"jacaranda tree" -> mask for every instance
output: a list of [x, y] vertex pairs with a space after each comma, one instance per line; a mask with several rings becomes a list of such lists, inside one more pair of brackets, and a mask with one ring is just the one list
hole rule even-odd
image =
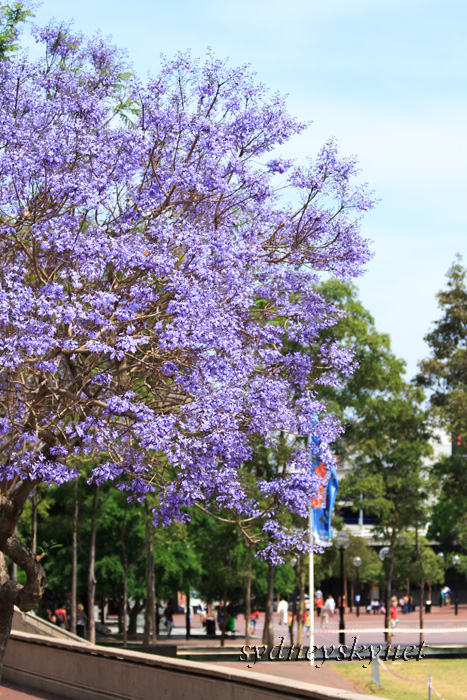
[[[364, 187], [354, 185], [355, 159], [342, 159], [331, 141], [303, 168], [279, 157], [276, 148], [305, 127], [288, 115], [282, 97], [269, 95], [245, 67], [233, 68], [209, 54], [204, 64], [183, 53], [163, 62], [160, 75], [144, 84], [125, 72], [121, 53], [100, 38], [89, 40], [55, 24], [34, 33], [46, 54], [35, 63], [21, 53], [0, 63], [0, 400], [1, 494], [0, 550], [27, 572], [26, 585], [10, 581], [4, 566], [0, 590], [0, 638], [4, 650], [14, 603], [23, 611], [31, 610], [43, 594], [44, 577], [41, 565], [15, 534], [15, 525], [34, 484], [59, 484], [89, 470], [93, 482], [112, 481], [141, 500], [150, 490], [158, 496], [155, 523], [187, 518], [186, 508], [196, 504], [208, 511], [222, 511], [241, 526], [260, 517], [277, 553], [291, 543], [274, 516], [284, 506], [303, 516], [317, 485], [310, 473], [310, 448], [305, 440], [295, 448], [288, 463], [270, 479], [258, 481], [252, 491], [239, 474], [259, 437], [270, 448], [281, 434], [318, 436], [322, 460], [332, 462], [327, 446], [340, 430], [337, 421], [326, 414], [309, 381], [332, 384], [353, 368], [351, 355], [320, 335], [339, 313], [316, 290], [319, 273], [352, 278], [369, 258], [367, 242], [359, 234], [359, 217], [371, 204]], [[284, 350], [285, 340], [316, 348], [308, 354]]]

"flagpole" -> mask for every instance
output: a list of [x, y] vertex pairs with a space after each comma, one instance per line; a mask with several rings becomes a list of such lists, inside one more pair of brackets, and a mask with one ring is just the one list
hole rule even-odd
[[312, 667], [314, 664], [314, 638], [315, 634], [314, 623], [314, 564], [313, 545], [314, 541], [313, 530], [313, 517], [311, 504], [310, 503], [309, 512], [309, 543], [310, 547], [309, 558], [309, 595], [310, 617], [310, 659]]

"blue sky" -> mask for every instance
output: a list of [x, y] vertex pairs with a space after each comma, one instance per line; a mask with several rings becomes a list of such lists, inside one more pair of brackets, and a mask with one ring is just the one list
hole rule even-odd
[[422, 338], [439, 315], [435, 295], [445, 284], [445, 274], [457, 252], [466, 254], [467, 226], [466, 190], [467, 130], [467, 3], [463, 0], [428, 1], [414, 0], [241, 0], [222, 4], [217, 0], [127, 1], [113, 0], [45, 0], [36, 12], [36, 21], [42, 25], [52, 17], [75, 20], [75, 27], [89, 34], [100, 29], [105, 36], [112, 35], [114, 42], [127, 50], [139, 76], [158, 71], [160, 53], [169, 54], [190, 48], [195, 56], [203, 56], [209, 45], [219, 57], [229, 56], [232, 64], [250, 63], [262, 82], [288, 96], [290, 112], [304, 121], [314, 121], [307, 132], [294, 139], [283, 153], [299, 158], [314, 154], [326, 139], [335, 135], [343, 153], [359, 155], [363, 180], [368, 182], [380, 200], [375, 210], [364, 219], [363, 233], [373, 241], [375, 256], [358, 282], [362, 301], [374, 315], [378, 329], [391, 335], [394, 351], [408, 362], [408, 378], [416, 372], [417, 364], [428, 352]]

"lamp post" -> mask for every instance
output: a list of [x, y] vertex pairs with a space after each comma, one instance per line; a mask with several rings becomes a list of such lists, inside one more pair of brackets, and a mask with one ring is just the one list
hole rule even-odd
[[[386, 576], [385, 605], [385, 628], [389, 627], [390, 622], [389, 591], [390, 584], [388, 572], [385, 562], [390, 554], [390, 548], [386, 546], [381, 548], [378, 554], [383, 566]], [[385, 632], [385, 639], [390, 645], [391, 639], [391, 632]]]
[[[442, 589], [442, 585], [440, 582], [440, 591], [439, 602], [439, 606], [442, 607], [443, 603], [443, 597], [441, 594]], [[444, 554], [443, 552], [439, 552], [438, 555], [443, 561], [444, 564]], [[438, 534], [439, 536], [439, 533]]]
[[458, 555], [454, 555], [452, 559], [452, 562], [455, 568], [456, 573], [455, 576], [455, 614], [457, 617], [458, 613], [458, 567], [460, 563], [460, 558]]
[[344, 603], [344, 552], [348, 547], [350, 543], [350, 538], [348, 534], [344, 532], [339, 532], [334, 539], [334, 543], [336, 547], [340, 552], [340, 617], [339, 626], [340, 630], [339, 635], [339, 644], [345, 644], [345, 634]]
[[357, 556], [353, 558], [353, 563], [356, 568], [356, 597], [355, 595], [356, 601], [356, 613], [357, 617], [359, 616], [360, 598], [359, 575], [359, 568], [361, 565], [362, 561], [360, 557]]

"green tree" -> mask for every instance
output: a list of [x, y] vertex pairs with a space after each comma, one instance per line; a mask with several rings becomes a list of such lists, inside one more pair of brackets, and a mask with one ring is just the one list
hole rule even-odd
[[[394, 571], [396, 545], [399, 537], [409, 527], [420, 527], [428, 521], [427, 500], [428, 481], [425, 472], [424, 461], [431, 453], [430, 436], [427, 413], [422, 407], [423, 395], [420, 390], [405, 384], [402, 390], [393, 393], [387, 392], [369, 398], [356, 430], [358, 443], [361, 447], [352, 472], [341, 482], [341, 497], [351, 499], [355, 505], [355, 509], [362, 504], [365, 511], [377, 517], [378, 523], [375, 528], [389, 545], [389, 557], [385, 565], [387, 602], [391, 596], [391, 583]], [[390, 627], [388, 618], [385, 626]]]
[[390, 598], [396, 546], [399, 536], [409, 527], [422, 524], [427, 520], [426, 501], [427, 477], [424, 473], [424, 460], [431, 452], [427, 412], [422, 407], [424, 396], [421, 390], [407, 384], [403, 378], [405, 363], [393, 354], [388, 336], [377, 331], [373, 318], [360, 302], [354, 286], [331, 281], [322, 286], [323, 294], [335, 304], [337, 315], [345, 313], [331, 331], [340, 345], [354, 350], [358, 369], [344, 381], [339, 388], [323, 388], [323, 395], [335, 412], [342, 417], [345, 427], [344, 435], [337, 443], [336, 450], [343, 464], [353, 467], [351, 474], [341, 481], [339, 497], [353, 501], [355, 510], [362, 506], [365, 512], [378, 518], [377, 531], [389, 545], [389, 559], [385, 564], [386, 596]]
[[6, 59], [10, 54], [18, 49], [18, 45], [16, 41], [20, 32], [20, 25], [26, 21], [28, 17], [33, 15], [29, 2], [14, 2], [0, 5], [0, 60]]
[[420, 363], [420, 372], [417, 378], [418, 384], [431, 390], [430, 401], [436, 421], [452, 436], [467, 436], [467, 288], [466, 283], [467, 271], [462, 265], [462, 259], [459, 254], [447, 274], [447, 288], [439, 292], [437, 296], [442, 317], [434, 323], [433, 330], [424, 337], [431, 350], [431, 356]]
[[438, 488], [439, 500], [435, 507], [429, 534], [438, 539], [445, 552], [451, 550], [454, 544], [467, 550], [467, 473], [466, 466], [467, 444], [467, 270], [462, 264], [462, 258], [459, 254], [447, 273], [447, 285], [437, 296], [442, 317], [435, 322], [431, 331], [425, 338], [431, 350], [431, 355], [420, 363], [420, 372], [417, 377], [417, 383], [430, 391], [432, 422], [452, 436], [454, 448], [452, 455], [442, 457], [434, 467], [435, 484]]
[[352, 463], [357, 456], [361, 454], [366, 438], [361, 429], [361, 423], [367, 411], [368, 403], [373, 397], [401, 390], [403, 386], [404, 361], [396, 357], [391, 349], [389, 336], [377, 330], [372, 316], [359, 300], [356, 286], [350, 283], [344, 284], [336, 280], [330, 280], [320, 285], [320, 290], [328, 301], [335, 305], [336, 316], [340, 317], [337, 323], [330, 329], [333, 339], [353, 353], [357, 367], [354, 373], [342, 378], [341, 386], [337, 388], [323, 387], [320, 393], [332, 411], [339, 416], [343, 423], [345, 430], [343, 437], [337, 442], [336, 449], [337, 453], [344, 462]]

